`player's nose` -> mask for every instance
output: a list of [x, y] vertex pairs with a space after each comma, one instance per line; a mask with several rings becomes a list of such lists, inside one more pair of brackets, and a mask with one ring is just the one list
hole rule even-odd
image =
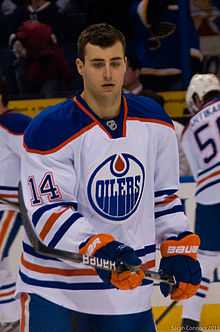
[[109, 80], [108, 81], [112, 79], [112, 73], [111, 68], [109, 64], [106, 64], [104, 70], [104, 72], [103, 72], [105, 80]]

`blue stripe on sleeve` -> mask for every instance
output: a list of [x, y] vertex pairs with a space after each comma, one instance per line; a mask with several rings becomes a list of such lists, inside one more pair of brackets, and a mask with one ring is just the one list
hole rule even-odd
[[220, 162], [217, 163], [212, 166], [211, 166], [208, 168], [198, 173], [198, 176], [200, 176], [204, 174], [218, 166], [220, 166]]
[[197, 291], [196, 296], [204, 298], [206, 297], [206, 294], [205, 294], [198, 292]]
[[56, 233], [48, 245], [50, 247], [55, 247], [60, 240], [67, 231], [78, 219], [82, 217], [83, 216], [79, 213], [75, 213], [65, 221]]
[[0, 301], [0, 304], [4, 304], [12, 302], [16, 300], [14, 297], [13, 298], [6, 300], [4, 300]]
[[154, 253], [156, 250], [156, 246], [155, 244], [153, 245], [145, 246], [145, 247], [141, 249], [135, 250], [136, 255], [139, 257], [141, 257], [151, 253]]
[[20, 214], [17, 214], [15, 220], [13, 221], [13, 225], [11, 230], [5, 243], [2, 256], [3, 258], [8, 256], [9, 255], [9, 251], [19, 231], [22, 224], [21, 218]]
[[220, 179], [210, 182], [196, 191], [195, 195], [197, 196], [199, 193], [208, 188], [216, 184], [220, 183]]
[[210, 283], [210, 279], [203, 277], [202, 276], [202, 281], [208, 283]]
[[8, 186], [0, 186], [0, 190], [13, 191], [18, 191], [18, 187]]
[[72, 207], [71, 206], [75, 209], [77, 209], [77, 203], [73, 202], [59, 202], [57, 203], [46, 205], [42, 207], [35, 211], [32, 217], [32, 221], [34, 226], [36, 226], [39, 220], [44, 213], [49, 210], [59, 206], [62, 207], [68, 206]]
[[179, 212], [183, 212], [184, 210], [182, 205], [177, 205], [175, 206], [170, 209], [158, 212], [155, 213], [155, 218], [158, 218], [162, 216], [175, 213]]
[[24, 252], [37, 258], [39, 258], [45, 260], [60, 261], [59, 259], [54, 258], [44, 255], [38, 254], [32, 247], [27, 244], [23, 242], [23, 250]]
[[8, 284], [0, 287], [0, 291], [8, 289], [16, 286], [16, 284], [14, 283], [10, 283], [12, 284]]
[[[41, 287], [51, 288], [58, 289], [79, 290], [87, 290], [108, 289], [112, 289], [116, 288], [113, 285], [104, 283], [105, 282], [95, 282], [69, 283], [57, 281], [52, 281], [40, 280], [32, 278], [29, 277], [20, 271], [19, 270], [19, 274], [23, 282], [27, 284], [33, 285]], [[153, 281], [148, 280], [144, 279], [142, 283], [143, 286], [148, 285], [153, 283]]]
[[168, 196], [173, 194], [177, 192], [177, 189], [171, 189], [169, 190], [163, 190], [155, 192], [154, 196], [157, 197], [161, 196], [166, 195]]

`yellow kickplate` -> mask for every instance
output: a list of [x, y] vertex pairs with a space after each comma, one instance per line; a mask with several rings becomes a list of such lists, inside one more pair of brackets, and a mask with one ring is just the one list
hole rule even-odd
[[[203, 327], [204, 331], [216, 331], [216, 332], [220, 331], [220, 304], [206, 304], [203, 308], [201, 322], [201, 327]], [[177, 305], [168, 313], [166, 317], [163, 318], [160, 322], [157, 327], [158, 332], [180, 332], [180, 327], [182, 308], [180, 305]], [[167, 307], [154, 307], [153, 309], [154, 319], [156, 320], [166, 308]]]

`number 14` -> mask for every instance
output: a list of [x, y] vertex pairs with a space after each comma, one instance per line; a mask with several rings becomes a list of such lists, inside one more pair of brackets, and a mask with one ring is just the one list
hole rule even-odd
[[41, 197], [46, 195], [48, 199], [50, 202], [52, 201], [61, 199], [62, 197], [58, 186], [56, 185], [55, 184], [52, 172], [46, 172], [39, 186], [37, 186], [34, 176], [30, 176], [28, 179], [28, 184], [31, 190], [31, 197], [32, 195], [31, 201], [31, 205], [35, 206], [36, 205], [42, 204], [43, 201]]

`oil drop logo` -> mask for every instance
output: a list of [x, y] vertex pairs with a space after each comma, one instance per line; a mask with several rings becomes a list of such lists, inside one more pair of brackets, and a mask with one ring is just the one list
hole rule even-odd
[[140, 202], [143, 191], [145, 176], [144, 168], [141, 162], [135, 157], [129, 154], [124, 153], [120, 154], [116, 154], [111, 156], [101, 163], [94, 171], [90, 177], [87, 189], [88, 196], [90, 203], [95, 211], [104, 217], [113, 221], [121, 221], [126, 219], [135, 212]]

